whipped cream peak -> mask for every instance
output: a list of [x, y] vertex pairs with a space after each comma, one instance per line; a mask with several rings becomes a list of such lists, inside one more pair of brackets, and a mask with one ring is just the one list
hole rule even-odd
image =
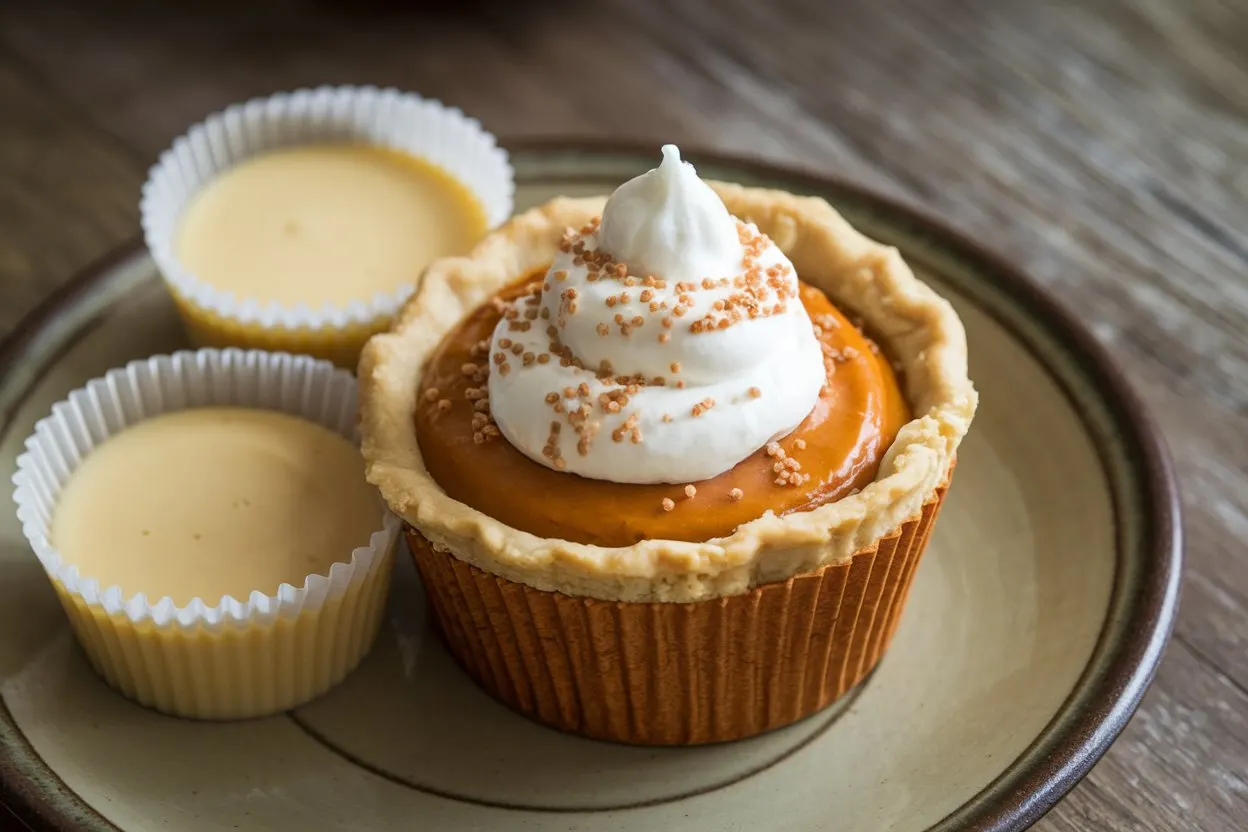
[[604, 210], [599, 233], [599, 244], [618, 262], [625, 263], [632, 274], [660, 276], [671, 281], [696, 281], [710, 275], [724, 276], [739, 271], [742, 254], [736, 223], [717, 194], [699, 178], [693, 166], [681, 160], [678, 148], [670, 144], [662, 147], [662, 161], [659, 167], [624, 183], [610, 197]]
[[659, 167], [624, 184], [608, 198], [602, 217], [566, 234], [546, 275], [505, 309], [491, 339], [488, 403], [492, 418], [507, 441], [540, 464], [590, 478], [626, 483], [686, 483], [714, 477], [793, 429], [810, 413], [826, 381], [823, 354], [800, 298], [796, 271], [781, 250], [754, 226], [734, 218], [717, 195], [669, 144]]

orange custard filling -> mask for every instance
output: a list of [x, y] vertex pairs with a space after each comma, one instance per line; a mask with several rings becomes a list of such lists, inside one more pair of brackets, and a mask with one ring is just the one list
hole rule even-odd
[[[799, 296], [817, 330], [825, 358], [827, 383], [813, 410], [796, 429], [714, 478], [686, 484], [620, 484], [552, 470], [529, 459], [492, 428], [481, 431], [482, 415], [489, 405], [483, 397], [487, 362], [479, 344], [488, 342], [502, 313], [494, 303], [484, 303], [449, 333], [430, 358], [421, 382], [414, 419], [418, 442], [430, 475], [450, 496], [510, 526], [539, 536], [610, 547], [627, 546], [646, 539], [702, 541], [731, 534], [738, 526], [770, 511], [779, 515], [808, 510], [837, 499], [869, 483], [901, 426], [911, 417], [895, 376], [884, 355], [817, 289], [802, 282]], [[510, 300], [544, 272], [536, 272], [500, 291], [499, 299]]]

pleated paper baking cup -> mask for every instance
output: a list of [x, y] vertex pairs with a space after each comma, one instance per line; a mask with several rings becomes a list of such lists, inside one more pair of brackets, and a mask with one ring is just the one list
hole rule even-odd
[[184, 606], [127, 592], [123, 586], [105, 586], [63, 559], [49, 538], [53, 513], [65, 485], [93, 449], [125, 428], [162, 414], [196, 407], [233, 406], [278, 411], [317, 423], [348, 439], [355, 440], [356, 388], [351, 374], [309, 357], [251, 351], [203, 349], [132, 362], [73, 392], [35, 426], [18, 461], [14, 497], [23, 531], [50, 578], [82, 646], [95, 670], [114, 688], [143, 705], [175, 715], [209, 719], [232, 719], [265, 715], [291, 708], [320, 695], [346, 676], [368, 652], [379, 629], [400, 523], [387, 511], [383, 527], [324, 574], [309, 575], [299, 587], [283, 583], [272, 596], [256, 590], [242, 600], [228, 596], [211, 606], [197, 598]]
[[176, 234], [183, 211], [200, 188], [239, 162], [278, 148], [325, 143], [362, 143], [400, 151], [435, 164], [461, 182], [482, 205], [489, 228], [503, 222], [512, 212], [515, 176], [506, 152], [478, 122], [455, 109], [412, 93], [369, 87], [323, 87], [279, 94], [230, 107], [196, 125], [161, 155], [143, 188], [140, 211], [146, 243], [177, 304], [194, 343], [205, 346], [240, 346], [312, 354], [353, 369], [361, 345], [370, 335], [385, 328], [414, 289], [414, 284], [354, 300], [344, 306], [283, 305], [240, 296], [213, 287], [182, 266], [175, 253]]
[[428, 593], [435, 623], [459, 665], [487, 692], [521, 714], [559, 730], [597, 739], [644, 745], [686, 745], [741, 739], [787, 725], [825, 708], [859, 684], [879, 662], [894, 634], [914, 575], [946, 491], [947, 484], [897, 530], [842, 563], [755, 588], [749, 593], [690, 603], [613, 602], [540, 590], [490, 574], [431, 546], [418, 531], [408, 528], [407, 537]]

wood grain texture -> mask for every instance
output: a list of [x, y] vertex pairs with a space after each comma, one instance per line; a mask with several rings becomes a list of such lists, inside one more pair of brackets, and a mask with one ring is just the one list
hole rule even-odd
[[1223, 0], [842, 0], [638, 2], [621, 0], [443, 3], [274, 2], [251, 4], [9, 0], [0, 14], [0, 332], [83, 263], [135, 231], [135, 204], [143, 170], [186, 124], [233, 101], [283, 88], [332, 81], [400, 85], [458, 104], [505, 135], [566, 134], [676, 140], [842, 175], [926, 208], [985, 241], [1061, 296], [1120, 359], [1151, 405], [1169, 438], [1185, 492], [1189, 569], [1176, 640], [1138, 717], [1091, 776], [1039, 825], [1047, 830], [1234, 830], [1248, 822], [1248, 479], [1248, 4]]

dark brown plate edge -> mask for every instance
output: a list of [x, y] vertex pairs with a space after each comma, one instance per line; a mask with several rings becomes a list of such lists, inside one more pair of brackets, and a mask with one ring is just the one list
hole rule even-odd
[[[685, 155], [700, 162], [735, 168], [819, 191], [844, 194], [863, 204], [873, 203], [915, 227], [922, 227], [962, 259], [981, 262], [1003, 280], [1003, 287], [1050, 330], [1072, 345], [1069, 351], [1096, 384], [1142, 473], [1147, 533], [1141, 544], [1147, 553], [1135, 586], [1125, 587], [1116, 579], [1108, 610], [1130, 612], [1130, 626], [1118, 640], [1112, 640], [1112, 621], [1107, 620], [1086, 670], [1054, 718], [1004, 773], [928, 832], [963, 830], [1010, 832], [1028, 828], [1065, 796], [1091, 769], [1130, 721], [1156, 671], [1177, 614], [1182, 562], [1182, 529], [1179, 493], [1168, 450], [1152, 416], [1122, 370], [1071, 311], [1012, 264], [924, 210], [842, 178], [753, 159], [685, 147]], [[112, 251], [56, 291], [27, 316], [0, 345], [0, 378], [5, 378], [26, 353], [39, 332], [105, 274], [143, 250], [138, 239]], [[40, 786], [6, 755], [0, 755], [0, 802], [30, 829], [71, 832], [81, 828], [70, 814], [40, 793]], [[649, 156], [664, 142], [566, 137], [522, 137], [500, 142], [511, 152]], [[119, 829], [83, 801], [48, 768], [58, 798], [81, 805], [80, 815], [98, 828]], [[11, 714], [0, 700], [0, 720], [13, 725]], [[1071, 717], [1067, 713], [1083, 699], [1083, 710]], [[1039, 755], [1040, 764], [1019, 765]], [[12, 413], [2, 413], [0, 423], [7, 423]], [[38, 753], [28, 746], [26, 752], [38, 760]]]

